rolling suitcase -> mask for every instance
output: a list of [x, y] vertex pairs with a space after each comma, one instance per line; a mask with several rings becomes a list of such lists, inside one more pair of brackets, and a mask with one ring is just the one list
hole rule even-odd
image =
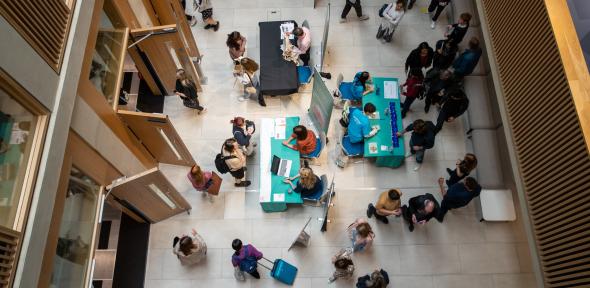
[[268, 259], [263, 257], [263, 259], [273, 264], [272, 269], [260, 263], [258, 264], [271, 271], [271, 276], [281, 282], [288, 285], [293, 285], [298, 269], [294, 266], [281, 259], [277, 259], [273, 262]]

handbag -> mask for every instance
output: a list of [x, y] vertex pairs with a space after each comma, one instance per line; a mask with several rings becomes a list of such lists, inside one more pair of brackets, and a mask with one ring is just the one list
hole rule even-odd
[[211, 178], [208, 182], [206, 187], [206, 191], [211, 195], [218, 195], [220, 190], [220, 186], [222, 182], [222, 180], [218, 174], [214, 172], [212, 172], [212, 174]]
[[243, 271], [241, 271], [237, 266], [234, 270], [234, 277], [239, 281], [246, 281], [245, 275]]

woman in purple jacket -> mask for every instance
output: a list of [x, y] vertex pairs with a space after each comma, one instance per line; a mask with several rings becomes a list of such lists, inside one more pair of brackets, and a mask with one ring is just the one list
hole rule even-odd
[[251, 275], [256, 279], [260, 279], [260, 275], [257, 269], [257, 261], [263, 257], [263, 254], [259, 251], [251, 244], [243, 245], [241, 239], [234, 239], [232, 242], [232, 247], [235, 251], [231, 258], [232, 264], [236, 270], [240, 269], [239, 270], [247, 273]]

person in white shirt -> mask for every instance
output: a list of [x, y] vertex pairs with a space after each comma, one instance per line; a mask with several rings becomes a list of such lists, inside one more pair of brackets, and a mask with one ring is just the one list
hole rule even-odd
[[404, 15], [404, 4], [403, 0], [398, 0], [395, 4], [393, 3], [389, 4], [385, 9], [382, 14], [382, 20], [377, 33], [376, 38], [378, 39], [383, 38], [387, 42], [391, 42], [393, 34], [398, 25], [401, 21]]
[[[293, 51], [299, 55], [299, 59], [303, 60], [303, 66], [309, 66], [310, 55], [311, 37], [311, 33], [309, 29], [305, 27], [297, 27], [292, 32], [297, 38], [297, 46], [293, 47]], [[287, 36], [288, 36], [292, 33], [286, 32]]]

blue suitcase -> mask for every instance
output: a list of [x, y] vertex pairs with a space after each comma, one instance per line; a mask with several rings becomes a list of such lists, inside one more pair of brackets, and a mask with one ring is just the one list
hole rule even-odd
[[273, 264], [272, 269], [260, 263], [259, 264], [270, 271], [271, 276], [281, 282], [288, 285], [292, 285], [296, 277], [298, 269], [294, 266], [281, 259], [276, 259], [274, 262], [268, 259], [263, 257], [263, 259]]

